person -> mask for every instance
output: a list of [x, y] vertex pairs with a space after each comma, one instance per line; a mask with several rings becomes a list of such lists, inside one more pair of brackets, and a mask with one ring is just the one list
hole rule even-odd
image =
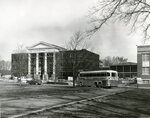
[[135, 78], [134, 81], [136, 85], [137, 89], [138, 87], [138, 85], [137, 78]]
[[18, 82], [21, 87], [21, 78], [18, 78]]

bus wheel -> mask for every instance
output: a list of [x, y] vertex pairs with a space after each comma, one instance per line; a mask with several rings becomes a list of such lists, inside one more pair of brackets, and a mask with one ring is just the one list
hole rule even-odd
[[97, 82], [94, 83], [95, 87], [99, 87]]
[[109, 88], [113, 87], [111, 86], [107, 87]]
[[83, 85], [81, 81], [79, 85], [81, 88]]
[[102, 88], [100, 87], [102, 87], [102, 83], [100, 81], [98, 84], [98, 87]]

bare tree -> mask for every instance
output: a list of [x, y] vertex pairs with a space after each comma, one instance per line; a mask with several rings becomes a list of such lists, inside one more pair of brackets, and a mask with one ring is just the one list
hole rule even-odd
[[0, 70], [10, 70], [11, 66], [11, 65], [10, 61], [0, 60]]
[[87, 42], [86, 41], [88, 40], [85, 40], [87, 37], [86, 33], [79, 30], [80, 31], [75, 32], [73, 35], [73, 37], [72, 35], [70, 39], [66, 44], [67, 49], [72, 50], [77, 50], [85, 48], [89, 47], [88, 46]]
[[24, 45], [23, 44], [19, 44], [15, 47], [17, 48], [12, 52], [17, 53], [26, 53], [27, 51]]
[[9, 74], [10, 74], [11, 64], [11, 62], [10, 61], [6, 61], [1, 58], [3, 57], [0, 57], [0, 72], [2, 75]]
[[17, 45], [16, 50], [14, 50], [14, 55], [13, 53], [11, 59], [12, 57], [12, 65], [11, 70], [13, 75], [18, 77], [25, 76], [27, 73], [27, 65], [28, 63], [27, 58], [28, 60], [27, 56], [26, 49], [22, 43], [21, 45]]
[[100, 29], [101, 29], [101, 27], [109, 21], [113, 20], [114, 21], [123, 21], [123, 23], [132, 25], [131, 31], [134, 31], [138, 29], [138, 28], [142, 29], [143, 33], [144, 33], [144, 37], [145, 41], [148, 39], [150, 39], [150, 1], [146, 0], [101, 0], [91, 9], [90, 14], [91, 18], [91, 22], [92, 22], [94, 26], [91, 31], [92, 32], [94, 33]]
[[104, 65], [105, 66], [109, 66], [115, 64], [117, 64], [126, 63], [128, 59], [123, 57], [117, 57], [119, 56], [113, 57], [115, 56], [112, 57], [108, 56], [103, 59], [102, 60], [102, 61]]
[[[68, 59], [70, 60], [67, 60], [67, 64], [68, 62], [70, 66], [71, 64], [73, 76], [73, 87], [75, 87], [75, 82], [76, 80], [79, 67], [80, 66], [82, 62], [79, 61], [79, 59], [78, 55], [79, 57], [78, 50], [85, 49], [87, 49], [89, 45], [87, 45], [87, 41], [86, 38], [87, 40], [87, 35], [84, 33], [80, 31], [78, 31], [74, 33], [72, 37], [71, 37], [69, 41], [66, 45], [67, 49], [71, 51], [69, 52], [73, 54], [70, 54], [73, 56]], [[84, 56], [86, 55], [82, 55]], [[81, 57], [83, 58], [85, 57]]]

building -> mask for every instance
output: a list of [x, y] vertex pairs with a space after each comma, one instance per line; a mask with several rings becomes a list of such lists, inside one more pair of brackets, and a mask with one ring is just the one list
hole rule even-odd
[[138, 72], [138, 77], [142, 79], [142, 83], [145, 84], [150, 84], [150, 45], [144, 45], [140, 46], [137, 46], [137, 60], [138, 70], [137, 68]]
[[115, 70], [118, 71], [119, 78], [124, 78], [124, 79], [128, 78], [132, 78], [137, 77], [137, 63], [129, 62], [125, 63], [124, 63], [112, 65], [110, 67], [111, 70]]
[[77, 72], [83, 70], [98, 70], [99, 66], [99, 55], [89, 51], [85, 49], [81, 50], [66, 50], [66, 49], [59, 46], [58, 46], [43, 42], [40, 42], [30, 47], [27, 47], [27, 51], [24, 53], [16, 53], [12, 54], [12, 75], [19, 77], [22, 76], [26, 76], [31, 77], [36, 79], [40, 79], [46, 81], [48, 80], [57, 81], [61, 79], [66, 79], [71, 76], [73, 76], [73, 69], [76, 69]]
[[[60, 73], [61, 72], [59, 76], [60, 78], [67, 79], [67, 77], [72, 76], [73, 76], [73, 73], [71, 72], [75, 71], [80, 72], [78, 71], [94, 70], [98, 70], [99, 68], [99, 55], [89, 51], [85, 49], [81, 49], [83, 50], [72, 51], [74, 50], [62, 51], [60, 51], [59, 56], [60, 62], [59, 60], [61, 67]], [[74, 65], [72, 64], [77, 63]]]
[[129, 62], [125, 62], [127, 63], [113, 64], [114, 65], [100, 67], [100, 70], [114, 70], [118, 72], [119, 78], [125, 78], [123, 79], [128, 78], [132, 78], [137, 77], [137, 63]]
[[100, 70], [110, 70], [110, 66], [102, 66], [101, 65]]

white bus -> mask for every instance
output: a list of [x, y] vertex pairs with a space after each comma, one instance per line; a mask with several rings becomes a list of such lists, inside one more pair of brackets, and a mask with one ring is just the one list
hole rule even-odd
[[86, 71], [80, 72], [78, 76], [77, 83], [79, 86], [88, 86], [103, 87], [108, 87], [117, 86], [118, 84], [118, 73], [117, 71], [109, 70], [101, 70], [97, 71]]

